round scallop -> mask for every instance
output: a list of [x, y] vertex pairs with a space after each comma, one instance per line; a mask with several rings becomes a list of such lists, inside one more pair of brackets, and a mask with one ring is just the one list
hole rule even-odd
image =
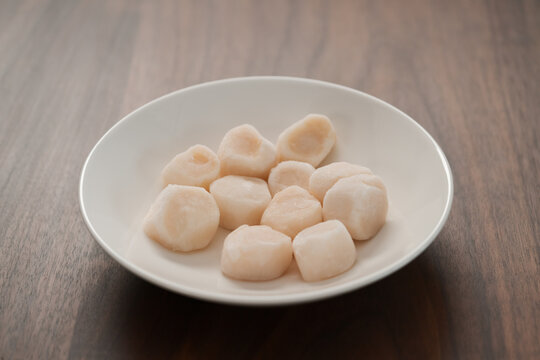
[[296, 185], [301, 187], [307, 190], [309, 187], [309, 180], [315, 169], [311, 164], [305, 162], [295, 161], [285, 161], [280, 163], [271, 170], [268, 179], [268, 185], [272, 196], [289, 186]]
[[221, 216], [220, 221], [220, 225], [226, 229], [233, 230], [243, 224], [252, 225], [259, 225], [263, 213], [271, 200], [271, 196], [265, 181], [259, 178], [231, 175], [215, 180], [210, 186], [210, 192], [213, 196], [219, 208]]
[[380, 178], [374, 175], [366, 174], [362, 174], [341, 179], [327, 191], [323, 203], [323, 216], [325, 220], [336, 219], [341, 221], [346, 227], [354, 240], [366, 240], [372, 238], [379, 231], [386, 221], [386, 216], [388, 208], [388, 203], [386, 189]]
[[305, 281], [318, 281], [333, 277], [346, 271], [353, 265], [356, 259], [356, 250], [352, 239], [345, 226], [339, 220], [330, 220], [315, 225], [305, 229], [299, 233], [294, 239], [293, 244], [294, 257], [297, 263], [302, 276]]
[[267, 226], [262, 225], [254, 226], [243, 225], [228, 235], [225, 239], [222, 252], [221, 261], [221, 269], [224, 274], [232, 278], [240, 280], [259, 281], [271, 280], [280, 277], [288, 268], [292, 260], [292, 252], [291, 238]]
[[277, 146], [278, 156], [280, 161], [291, 160], [301, 161], [309, 163], [316, 168], [328, 154], [336, 142], [336, 132], [329, 118], [323, 115], [315, 114], [310, 114], [301, 120], [295, 123], [283, 131], [278, 139]]
[[186, 252], [204, 248], [211, 242], [218, 228], [220, 215], [218, 207], [213, 197], [204, 188], [180, 185], [169, 185], [160, 192], [143, 221], [143, 229], [147, 236], [170, 250]]
[[320, 202], [306, 190], [298, 186], [294, 185], [286, 188], [275, 195], [262, 215], [261, 224], [269, 226], [293, 238], [297, 233], [306, 228], [322, 221], [322, 210]]
[[191, 147], [184, 152], [177, 155], [166, 165], [161, 174], [162, 182], [164, 186], [171, 184], [195, 186], [203, 187], [207, 189], [212, 182], [219, 177], [220, 169], [220, 164], [217, 156], [211, 149], [203, 145], [198, 144]]
[[345, 162], [336, 162], [320, 167], [314, 171], [309, 180], [309, 191], [322, 202], [327, 191], [340, 179], [351, 176], [361, 174], [372, 174], [371, 170], [365, 167]]
[[276, 150], [273, 144], [259, 133], [253, 125], [244, 124], [228, 131], [225, 135], [219, 147], [217, 154], [220, 161], [221, 169], [221, 175], [238, 175], [256, 177], [266, 179], [271, 168], [276, 164], [277, 160]]

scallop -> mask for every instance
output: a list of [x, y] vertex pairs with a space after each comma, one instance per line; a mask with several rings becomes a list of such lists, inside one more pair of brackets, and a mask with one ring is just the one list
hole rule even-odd
[[204, 189], [199, 187], [180, 185], [167, 185], [160, 193], [151, 207], [143, 222], [143, 229], [146, 235], [169, 250], [186, 252], [204, 248], [211, 242], [218, 228], [220, 215], [218, 207], [213, 197]]
[[346, 271], [353, 265], [356, 259], [356, 250], [352, 239], [345, 226], [339, 220], [330, 220], [315, 225], [305, 229], [296, 235], [293, 242], [294, 257], [297, 263], [302, 276], [305, 281], [318, 281], [333, 277]]
[[297, 185], [307, 190], [309, 187], [309, 180], [315, 169], [311, 164], [305, 162], [293, 161], [285, 161], [280, 163], [270, 171], [270, 174], [268, 180], [268, 185], [272, 196], [289, 186]]
[[245, 124], [234, 128], [226, 133], [219, 147], [217, 154], [221, 164], [221, 175], [238, 175], [263, 178], [267, 179], [270, 169], [277, 163], [277, 157], [276, 150], [273, 144], [262, 136], [253, 125]]
[[283, 131], [278, 139], [277, 146], [278, 156], [280, 161], [289, 160], [295, 160], [309, 163], [316, 168], [328, 154], [336, 142], [336, 132], [329, 118], [323, 115], [315, 114], [310, 114], [301, 120], [295, 123]]
[[374, 237], [385, 223], [388, 206], [387, 194], [386, 189], [381, 179], [374, 175], [364, 174], [348, 177], [338, 180], [327, 192], [324, 198], [323, 205], [323, 216], [325, 220], [336, 219], [342, 221], [354, 240], [366, 240]]
[[322, 202], [327, 191], [340, 179], [351, 176], [361, 174], [372, 174], [371, 170], [365, 167], [344, 162], [335, 162], [328, 165], [320, 167], [314, 171], [309, 180], [309, 191]]
[[212, 182], [219, 177], [220, 169], [220, 163], [215, 153], [209, 148], [203, 145], [198, 144], [177, 155], [166, 165], [161, 174], [162, 182], [164, 186], [171, 184], [195, 186], [203, 187], [207, 189]]
[[271, 197], [267, 184], [264, 180], [258, 178], [232, 175], [228, 175], [215, 181], [210, 186], [210, 192], [213, 196], [219, 208], [221, 216], [220, 221], [220, 225], [226, 229], [233, 230], [243, 224], [252, 225], [259, 225], [263, 213], [270, 201]]
[[306, 190], [298, 186], [294, 185], [286, 188], [275, 195], [262, 215], [261, 224], [269, 226], [293, 238], [297, 233], [306, 228], [322, 221], [322, 210], [320, 202]]
[[292, 251], [291, 238], [267, 226], [262, 225], [252, 226], [243, 225], [232, 232], [226, 237], [224, 242], [221, 259], [221, 269], [224, 274], [232, 278], [241, 280], [260, 281], [275, 279], [281, 276], [288, 268], [292, 260]]

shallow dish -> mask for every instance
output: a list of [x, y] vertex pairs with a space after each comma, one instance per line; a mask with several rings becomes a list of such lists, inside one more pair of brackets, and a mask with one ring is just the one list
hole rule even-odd
[[[453, 187], [450, 167], [441, 149], [429, 134], [411, 118], [396, 108], [374, 97], [347, 87], [309, 79], [282, 77], [248, 77], [222, 80], [197, 85], [168, 94], [145, 105], [123, 118], [102, 137], [91, 151], [83, 167], [80, 183], [80, 202], [82, 214], [91, 233], [108, 254], [133, 273], [159, 286], [189, 296], [217, 302], [251, 305], [272, 305], [305, 302], [329, 297], [363, 287], [396, 271], [418, 256], [435, 238], [446, 221], [452, 203]], [[197, 143], [205, 144], [215, 151], [226, 130], [244, 123], [251, 123], [266, 137], [274, 142], [282, 130], [309, 113], [321, 113], [331, 117], [338, 135], [337, 145], [323, 164], [338, 160], [367, 166], [382, 178], [387, 186], [390, 206], [386, 224], [374, 239], [364, 242], [356, 242], [358, 260], [350, 271], [329, 280], [312, 283], [303, 282], [294, 262], [283, 277], [272, 281], [256, 283], [231, 280], [220, 273], [219, 262], [223, 240], [228, 231], [220, 229], [208, 248], [190, 254], [178, 254], [167, 251], [146, 237], [142, 231], [141, 221], [159, 190], [159, 175], [162, 168], [174, 155]]]

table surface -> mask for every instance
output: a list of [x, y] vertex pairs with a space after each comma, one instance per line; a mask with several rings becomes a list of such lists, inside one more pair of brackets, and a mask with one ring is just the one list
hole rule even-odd
[[[540, 359], [540, 222], [540, 1], [471, 1], [367, 1], [135, 1], [3, 0], [0, 4], [0, 359], [61, 358], [171, 358], [202, 359], [301, 358]], [[454, 206], [447, 223], [435, 242], [417, 259], [397, 273], [366, 288], [332, 299], [303, 305], [272, 308], [245, 308], [201, 302], [162, 290], [132, 275], [108, 256], [90, 236], [79, 213], [78, 178], [87, 153], [108, 128], [136, 107], [170, 91], [205, 81], [245, 75], [288, 75], [320, 79], [346, 85], [380, 97], [411, 115], [434, 136], [444, 150], [453, 169], [455, 185]]]

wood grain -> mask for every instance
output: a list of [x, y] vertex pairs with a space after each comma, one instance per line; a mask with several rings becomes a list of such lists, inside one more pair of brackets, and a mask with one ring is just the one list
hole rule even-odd
[[[540, 143], [540, 2], [534, 0], [380, 1], [176, 1], [4, 0], [0, 2], [0, 359], [63, 358], [149, 358], [222, 359], [281, 358], [398, 359], [540, 359]], [[257, 74], [304, 76], [340, 83], [376, 95], [409, 113], [435, 137], [447, 154], [454, 172], [455, 190], [453, 209], [447, 224], [433, 245], [410, 265], [381, 282], [344, 296], [307, 305], [275, 308], [245, 308], [211, 304], [169, 293], [140, 280], [109, 258], [91, 237], [79, 215], [77, 191], [79, 175], [84, 159], [99, 137], [122, 116], [155, 97], [192, 84], [222, 78]]]

